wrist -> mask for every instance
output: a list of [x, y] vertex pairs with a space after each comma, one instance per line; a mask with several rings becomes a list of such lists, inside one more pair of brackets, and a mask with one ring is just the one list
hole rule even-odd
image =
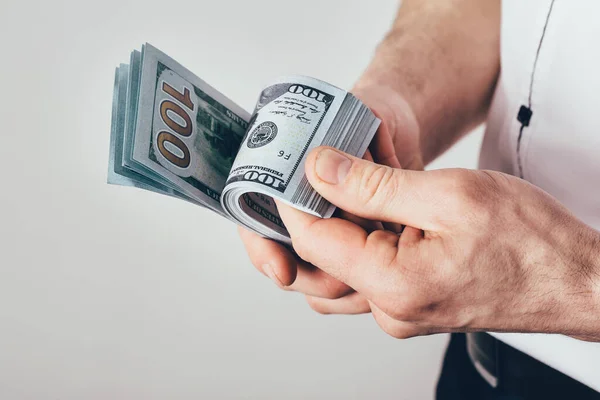
[[[360, 99], [372, 110], [381, 121], [378, 133], [370, 147], [375, 162], [398, 168], [417, 170], [423, 170], [423, 156], [420, 145], [420, 127], [412, 107], [405, 96], [391, 87], [375, 80], [371, 80], [368, 75], [363, 75], [356, 84], [352, 91]], [[391, 159], [392, 153], [395, 157], [396, 161]]]
[[573, 235], [570, 235], [570, 265], [568, 265], [564, 281], [565, 287], [561, 294], [563, 315], [561, 319], [564, 327], [561, 331], [566, 334], [583, 340], [600, 341], [600, 233], [577, 220], [578, 227]]
[[582, 279], [585, 283], [582, 293], [582, 298], [583, 308], [582, 306], [583, 333], [589, 340], [600, 341], [600, 232], [599, 232], [585, 225], [586, 231], [586, 235], [585, 246], [582, 250], [582, 259], [580, 263], [580, 269], [582, 272]]
[[[369, 65], [355, 85], [353, 92], [357, 93], [374, 92], [383, 88], [387, 91], [395, 93], [395, 97], [400, 97], [404, 106], [397, 110], [399, 114], [403, 115], [404, 120], [413, 121], [412, 125], [416, 126], [419, 133], [418, 139], [419, 145], [419, 157], [421, 164], [426, 165], [435, 159], [453, 143], [460, 134], [458, 130], [452, 129], [456, 125], [451, 119], [446, 118], [446, 128], [440, 130], [437, 126], [439, 122], [438, 114], [444, 114], [437, 109], [440, 107], [439, 96], [433, 96], [429, 93], [431, 90], [430, 83], [423, 81], [421, 77], [402, 67], [402, 62], [394, 52], [393, 45], [383, 42], [379, 47], [374, 57]], [[438, 98], [435, 102], [426, 100], [426, 95]], [[389, 104], [386, 108], [390, 108]]]
[[378, 47], [370, 63], [357, 82], [355, 88], [359, 90], [377, 87], [384, 87], [394, 92], [404, 100], [410, 107], [411, 112], [415, 120], [420, 120], [423, 100], [423, 94], [419, 87], [424, 87], [424, 82], [421, 82], [419, 78], [409, 73], [402, 66], [402, 61], [394, 51], [393, 45], [388, 45], [384, 40]]
[[[361, 78], [361, 84], [385, 86], [403, 95], [411, 107], [420, 128], [420, 146], [424, 165], [428, 164], [449, 148], [458, 140], [484, 121], [489, 109], [499, 70], [499, 54], [495, 24], [488, 24], [486, 40], [471, 41], [472, 37], [463, 35], [464, 29], [452, 29], [465, 21], [450, 21], [449, 30], [438, 31], [443, 25], [430, 26], [428, 21], [455, 16], [447, 14], [449, 10], [420, 10], [426, 12], [442, 12], [440, 16], [429, 16], [411, 12], [403, 2], [402, 8], [406, 11], [379, 45], [371, 62]], [[422, 2], [415, 2], [419, 8]], [[475, 60], [471, 54], [478, 54]], [[454, 48], [461, 51], [449, 51]]]

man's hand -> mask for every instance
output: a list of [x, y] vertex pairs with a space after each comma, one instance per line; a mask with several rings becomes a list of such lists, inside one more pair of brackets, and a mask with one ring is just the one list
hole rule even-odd
[[[320, 304], [319, 299], [344, 299], [338, 303], [344, 304], [343, 309], [345, 313], [362, 313], [371, 311], [367, 302], [362, 296], [355, 293], [350, 287], [310, 264], [300, 259], [282, 245], [259, 236], [252, 232], [240, 227], [239, 232], [253, 265], [261, 272], [269, 277], [281, 288], [300, 292], [307, 295], [307, 301], [316, 309]], [[384, 86], [370, 85], [359, 82], [352, 92], [361, 100], [381, 119], [382, 123], [365, 158], [396, 168], [422, 169], [423, 165], [419, 148], [419, 131], [415, 116], [407, 102], [396, 92]], [[337, 216], [357, 224], [367, 231], [371, 231], [384, 228], [382, 224], [376, 221], [369, 221], [345, 212], [338, 212]], [[401, 226], [386, 223], [385, 228], [398, 232]]]
[[[378, 47], [372, 60], [353, 91], [357, 96], [379, 116], [383, 123], [370, 147], [372, 158], [378, 163], [392, 167], [418, 170], [435, 158], [475, 126], [483, 122], [488, 110], [500, 65], [500, 0], [487, 1], [473, 0], [404, 0], [392, 28]], [[240, 228], [240, 234], [253, 264], [281, 287], [305, 293], [312, 308], [325, 312], [327, 308], [320, 299], [336, 299], [327, 302], [349, 313], [369, 312], [370, 308], [368, 302], [348, 286], [307, 262], [300, 260], [284, 247]], [[343, 211], [337, 215], [356, 224], [367, 232], [381, 230], [382, 224], [377, 221], [362, 219]], [[396, 232], [400, 225], [385, 222], [385, 228]]]
[[[291, 235], [294, 248], [301, 257], [352, 288], [366, 298], [377, 322], [390, 335], [401, 338], [440, 332], [466, 331], [557, 332], [600, 341], [600, 235], [578, 220], [548, 194], [518, 178], [495, 172], [454, 169], [420, 172], [395, 169], [355, 158], [329, 148], [317, 148], [310, 154], [306, 164], [306, 172], [312, 186], [327, 199], [342, 209], [366, 219], [407, 225], [401, 234], [384, 230], [366, 231], [354, 223], [340, 219], [320, 219], [278, 203], [280, 213]], [[355, 299], [349, 298], [334, 301], [319, 300], [319, 307], [326, 312], [344, 312]]]

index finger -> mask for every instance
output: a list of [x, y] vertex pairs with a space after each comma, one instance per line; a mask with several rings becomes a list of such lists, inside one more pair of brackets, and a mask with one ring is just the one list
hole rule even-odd
[[362, 293], [368, 298], [372, 295], [372, 287], [392, 271], [386, 270], [380, 270], [380, 266], [389, 264], [397, 255], [399, 236], [391, 232], [379, 230], [369, 234], [359, 226], [348, 221], [336, 218], [324, 219], [308, 214], [276, 201], [280, 215], [292, 239], [292, 243], [301, 258], [313, 264], [335, 278]]

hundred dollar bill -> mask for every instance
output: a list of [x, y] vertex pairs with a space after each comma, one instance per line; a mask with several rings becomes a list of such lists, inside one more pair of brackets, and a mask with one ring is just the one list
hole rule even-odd
[[326, 218], [331, 216], [335, 208], [313, 190], [304, 174], [305, 157], [312, 148], [322, 145], [332, 146], [357, 156], [363, 155], [379, 124], [374, 114], [350, 93], [317, 79], [301, 76], [288, 76], [272, 81], [262, 92], [252, 115], [247, 112], [175, 61], [148, 43], [141, 50], [132, 52], [129, 65], [123, 63], [117, 68], [114, 87], [108, 183], [138, 187], [184, 199], [208, 208], [264, 236], [286, 243], [291, 241], [275, 205], [274, 198], [306, 212]]
[[222, 214], [220, 198], [229, 171], [247, 127], [250, 115], [244, 110], [166, 55], [150, 45], [144, 45], [141, 53], [136, 51], [132, 53], [129, 67], [123, 65], [117, 70], [118, 92], [116, 104], [113, 108], [113, 131], [111, 143], [111, 169], [109, 173], [109, 183], [124, 184], [142, 187], [189, 200], [212, 209]]

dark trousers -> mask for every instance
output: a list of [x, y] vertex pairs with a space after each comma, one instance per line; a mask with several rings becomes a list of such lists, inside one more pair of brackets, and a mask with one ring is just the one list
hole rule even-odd
[[[583, 400], [600, 400], [600, 393], [595, 391], [573, 379], [522, 353], [523, 357], [529, 358], [527, 365], [535, 365], [534, 369], [539, 371], [530, 371], [532, 376], [512, 376], [510, 365], [502, 365], [498, 385], [495, 389], [482, 377], [472, 364], [467, 352], [465, 334], [452, 334], [451, 339], [445, 357], [435, 396], [437, 400], [493, 400], [497, 399], [510, 400], [550, 399]], [[516, 349], [510, 348], [509, 350], [514, 357]], [[498, 356], [502, 359], [502, 351]]]

